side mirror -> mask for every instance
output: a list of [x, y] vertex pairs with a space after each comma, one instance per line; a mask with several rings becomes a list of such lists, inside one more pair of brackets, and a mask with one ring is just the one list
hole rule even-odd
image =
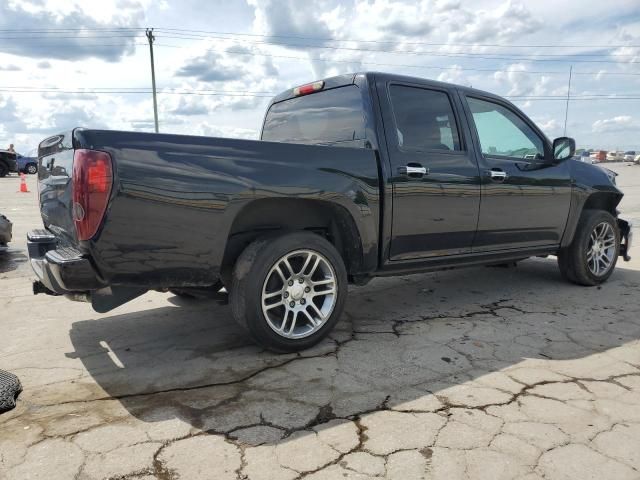
[[576, 147], [575, 140], [569, 137], [558, 137], [553, 142], [553, 158], [554, 162], [560, 162], [568, 159], [574, 156]]

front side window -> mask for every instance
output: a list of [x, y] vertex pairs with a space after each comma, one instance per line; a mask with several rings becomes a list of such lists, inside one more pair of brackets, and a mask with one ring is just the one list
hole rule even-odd
[[396, 122], [396, 130], [399, 146], [404, 149], [415, 150], [432, 150], [455, 151], [461, 150], [459, 136], [452, 107], [448, 95], [443, 92], [399, 85], [391, 85], [389, 90], [393, 110]]
[[523, 158], [528, 160], [544, 159], [544, 142], [520, 117], [510, 110], [496, 103], [468, 97], [467, 101], [473, 117], [483, 154], [491, 156]]
[[345, 143], [365, 139], [365, 131], [364, 108], [360, 89], [354, 85], [349, 85], [289, 99], [272, 105], [268, 112], [265, 120], [261, 139], [267, 141], [329, 145]]

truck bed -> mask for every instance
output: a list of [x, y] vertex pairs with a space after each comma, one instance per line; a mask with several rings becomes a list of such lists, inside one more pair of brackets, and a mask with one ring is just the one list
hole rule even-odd
[[[44, 141], [41, 145], [39, 173], [41, 209], [45, 226], [56, 238], [56, 247], [70, 247], [89, 260], [103, 283], [110, 285], [133, 285], [144, 288], [211, 285], [217, 281], [228, 238], [235, 233], [234, 224], [241, 211], [258, 199], [276, 199], [325, 201], [346, 208], [355, 220], [364, 245], [377, 245], [380, 195], [377, 159], [374, 151], [366, 148], [315, 146], [247, 140], [164, 134], [77, 129]], [[88, 149], [107, 152], [113, 161], [113, 185], [107, 211], [96, 235], [88, 241], [78, 241], [73, 228], [71, 191], [73, 149]], [[375, 262], [378, 253], [372, 249], [368, 256]], [[288, 207], [294, 218], [296, 209]]]

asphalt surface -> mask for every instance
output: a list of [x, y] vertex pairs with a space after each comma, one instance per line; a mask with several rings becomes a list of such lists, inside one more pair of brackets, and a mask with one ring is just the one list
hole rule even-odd
[[[20, 181], [14, 176], [0, 179], [0, 210], [14, 222], [14, 240], [8, 252], [0, 253], [0, 367], [19, 376], [24, 389], [14, 410], [0, 415], [0, 478], [91, 479], [113, 478], [168, 479], [428, 479], [623, 479], [640, 478], [640, 249], [636, 246], [632, 262], [621, 262], [608, 283], [598, 288], [583, 288], [562, 281], [554, 258], [526, 260], [514, 268], [478, 268], [379, 280], [351, 290], [343, 320], [328, 340], [302, 354], [276, 355], [258, 349], [232, 320], [228, 307], [210, 300], [185, 301], [170, 294], [149, 293], [107, 314], [96, 314], [89, 305], [31, 293], [31, 273], [25, 248], [25, 232], [40, 225], [34, 176], [28, 177], [29, 194], [17, 193]], [[620, 209], [640, 226], [640, 167], [617, 164], [618, 184], [627, 192]]]

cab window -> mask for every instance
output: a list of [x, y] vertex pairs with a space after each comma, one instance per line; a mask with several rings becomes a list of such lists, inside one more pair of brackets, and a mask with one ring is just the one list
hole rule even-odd
[[398, 146], [403, 149], [420, 151], [425, 150], [461, 151], [459, 136], [452, 107], [448, 95], [444, 92], [400, 85], [391, 85], [389, 89], [391, 102], [395, 118]]
[[522, 119], [512, 111], [499, 104], [475, 98], [468, 97], [467, 101], [473, 117], [483, 154], [494, 157], [510, 157], [527, 160], [544, 159], [544, 143], [541, 137]]
[[286, 100], [272, 105], [266, 116], [261, 139], [267, 141], [296, 143], [320, 145], [342, 145], [365, 139], [365, 131], [364, 108], [360, 89], [355, 85], [348, 85]]

